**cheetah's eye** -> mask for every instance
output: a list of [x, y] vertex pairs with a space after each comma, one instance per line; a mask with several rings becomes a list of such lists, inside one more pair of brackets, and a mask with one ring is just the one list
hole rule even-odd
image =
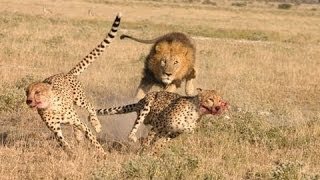
[[208, 100], [212, 101], [213, 102], [214, 102], [214, 98], [209, 98]]

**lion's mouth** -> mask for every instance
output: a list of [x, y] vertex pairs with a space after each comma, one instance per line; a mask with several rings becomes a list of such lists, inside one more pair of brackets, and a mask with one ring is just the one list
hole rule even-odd
[[163, 83], [168, 84], [172, 83], [172, 78], [167, 76], [162, 76], [162, 78], [161, 78]]

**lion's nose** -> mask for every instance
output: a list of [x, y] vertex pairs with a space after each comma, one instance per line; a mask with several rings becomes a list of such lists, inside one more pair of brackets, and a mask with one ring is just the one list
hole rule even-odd
[[173, 74], [171, 73], [164, 73], [168, 76], [171, 76]]
[[26, 104], [28, 104], [28, 105], [32, 103], [32, 100], [26, 100]]
[[216, 106], [215, 109], [217, 111], [218, 111], [222, 108], [220, 106]]

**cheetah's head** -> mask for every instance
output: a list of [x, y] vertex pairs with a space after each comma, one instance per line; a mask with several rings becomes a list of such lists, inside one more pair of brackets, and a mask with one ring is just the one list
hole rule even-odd
[[45, 109], [47, 109], [48, 108], [50, 104], [51, 88], [52, 88], [50, 84], [44, 83], [33, 83], [29, 85], [26, 90], [26, 94], [27, 98], [26, 103], [30, 108]]
[[217, 93], [215, 90], [202, 90], [201, 88], [197, 88], [198, 94], [200, 101], [200, 110], [201, 114], [209, 114], [216, 115], [220, 114], [228, 109], [228, 105], [229, 106], [227, 102], [223, 100], [222, 99]]

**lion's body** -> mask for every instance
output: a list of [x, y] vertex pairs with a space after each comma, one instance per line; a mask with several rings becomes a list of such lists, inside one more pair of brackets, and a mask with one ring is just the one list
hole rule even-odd
[[119, 13], [115, 20], [110, 31], [103, 41], [72, 69], [66, 74], [63, 73], [52, 76], [39, 83], [34, 83], [28, 86], [26, 93], [27, 93], [27, 104], [31, 107], [37, 109], [40, 116], [50, 130], [53, 131], [61, 146], [70, 150], [68, 143], [64, 139], [61, 129], [61, 124], [68, 124], [73, 125], [77, 140], [81, 140], [81, 130], [85, 135], [98, 150], [104, 153], [102, 146], [98, 142], [87, 125], [80, 120], [74, 108], [74, 104], [85, 109], [89, 112], [89, 121], [98, 133], [101, 129], [101, 125], [97, 117], [96, 113], [92, 104], [88, 102], [80, 82], [77, 77], [83, 71], [107, 48], [116, 34], [120, 21], [121, 16]]
[[128, 113], [133, 112], [137, 112], [138, 116], [128, 138], [133, 141], [137, 141], [136, 133], [139, 126], [143, 123], [148, 126], [151, 126], [151, 130], [148, 136], [146, 145], [152, 144], [157, 140], [161, 138], [171, 138], [185, 132], [192, 133], [194, 130], [200, 117], [204, 114], [217, 114], [226, 108], [226, 103], [221, 100], [220, 96], [218, 96], [214, 90], [205, 90], [194, 96], [181, 96], [175, 93], [163, 91], [157, 92], [150, 92], [142, 99], [137, 103], [129, 105], [105, 109], [96, 110], [98, 115], [107, 115]]
[[157, 38], [153, 40], [142, 40], [131, 37], [126, 35], [122, 35], [121, 38], [129, 38], [142, 43], [154, 43], [147, 57], [145, 62], [144, 73], [138, 89], [136, 97], [140, 99], [149, 91], [154, 84], [164, 87], [166, 91], [175, 92], [176, 88], [181, 86], [182, 81], [186, 80], [186, 85], [185, 90], [187, 95], [192, 95], [194, 90], [193, 83], [193, 79], [196, 77], [195, 72], [195, 47], [190, 38], [188, 38], [185, 34], [177, 32], [173, 32]]

